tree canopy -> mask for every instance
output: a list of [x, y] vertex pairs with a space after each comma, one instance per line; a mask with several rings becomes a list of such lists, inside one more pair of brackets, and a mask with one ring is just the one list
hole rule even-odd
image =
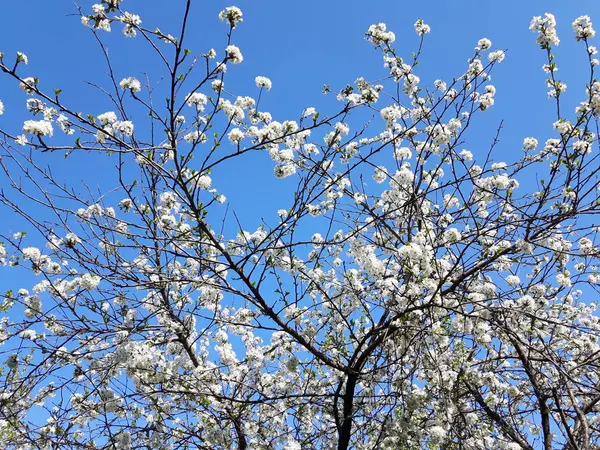
[[[29, 231], [0, 229], [1, 298], [0, 319], [0, 441], [5, 449], [341, 449], [590, 450], [600, 448], [600, 322], [598, 314], [600, 203], [598, 125], [600, 98], [594, 31], [589, 16], [577, 17], [572, 26], [590, 75], [576, 109], [564, 103], [565, 82], [558, 77], [556, 20], [552, 13], [534, 17], [529, 26], [546, 60], [543, 74], [555, 115], [550, 136], [524, 136], [518, 156], [508, 161], [497, 157], [502, 125], [490, 136], [488, 149], [465, 150], [497, 96], [490, 74], [506, 55], [486, 38], [479, 39], [462, 73], [444, 73], [430, 86], [419, 79], [419, 64], [430, 27], [420, 19], [413, 27], [421, 43], [409, 57], [395, 47], [395, 34], [382, 23], [372, 24], [364, 35], [384, 60], [378, 80], [359, 78], [345, 86], [325, 86], [322, 92], [338, 106], [326, 111], [308, 104], [298, 117], [277, 118], [262, 106], [273, 82], [261, 74], [250, 74], [257, 88], [250, 96], [228, 89], [227, 76], [245, 62], [235, 31], [246, 24], [242, 10], [231, 5], [219, 14], [226, 46], [196, 49], [186, 41], [193, 1], [183, 1], [179, 30], [170, 35], [125, 9], [123, 0], [104, 0], [78, 10], [84, 30], [95, 38], [106, 72], [105, 84], [92, 84], [110, 107], [100, 112], [92, 101], [84, 112], [63, 101], [65, 93], [30, 75], [26, 53], [0, 54], [2, 77], [22, 92], [27, 111], [17, 113], [0, 103], [0, 114], [24, 117], [17, 131], [1, 126], [0, 163], [7, 185], [0, 193], [0, 207]], [[224, 182], [231, 165], [246, 165], [251, 157], [270, 168], [272, 191], [287, 202], [275, 205], [268, 197], [247, 200], [273, 206], [273, 213], [259, 224], [247, 222], [226, 199], [230, 190], [244, 185]], [[125, 78], [117, 76], [105, 34], [112, 31], [154, 53], [152, 77], [145, 66]], [[59, 171], [77, 157], [79, 183]]]

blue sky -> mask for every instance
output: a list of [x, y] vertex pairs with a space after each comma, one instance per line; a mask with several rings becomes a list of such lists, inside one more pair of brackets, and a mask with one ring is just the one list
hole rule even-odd
[[[396, 34], [395, 48], [407, 59], [417, 49], [419, 40], [413, 29], [414, 22], [421, 17], [433, 30], [426, 38], [421, 64], [416, 68], [424, 86], [439, 78], [449, 81], [462, 73], [478, 39], [486, 37], [492, 40], [493, 48], [507, 49], [507, 58], [494, 70], [492, 82], [497, 88], [496, 103], [475, 125], [465, 145], [477, 156], [488, 150], [498, 124], [503, 121], [503, 130], [495, 159], [508, 161], [519, 156], [523, 137], [534, 136], [541, 142], [552, 136], [552, 123], [555, 119], [553, 101], [547, 98], [544, 74], [541, 69], [545, 56], [535, 42], [535, 36], [528, 28], [532, 16], [550, 12], [556, 15], [561, 43], [557, 50], [558, 76], [569, 85], [565, 98], [571, 110], [583, 98], [587, 73], [585, 49], [574, 40], [571, 23], [578, 15], [587, 14], [600, 22], [600, 3], [593, 1], [572, 2], [539, 0], [496, 2], [455, 1], [403, 2], [397, 0], [349, 1], [306, 0], [299, 2], [241, 0], [236, 3], [244, 12], [244, 21], [235, 31], [233, 43], [240, 47], [244, 55], [244, 64], [230, 67], [226, 78], [227, 88], [237, 95], [257, 95], [253, 77], [263, 75], [272, 78], [273, 88], [260, 102], [277, 120], [298, 119], [303, 108], [313, 106], [329, 115], [340, 108], [332, 97], [320, 94], [325, 83], [337, 91], [361, 76], [372, 81], [385, 76], [380, 54], [364, 38], [365, 31], [372, 23], [385, 22]], [[30, 0], [29, 2], [3, 2], [1, 6], [0, 48], [9, 60], [19, 50], [29, 55], [29, 66], [23, 67], [22, 76], [38, 76], [44, 89], [62, 88], [61, 99], [75, 110], [97, 115], [110, 108], [104, 97], [85, 82], [107, 85], [106, 69], [100, 52], [92, 36], [79, 22], [75, 7], [71, 1]], [[273, 164], [265, 154], [237, 160], [213, 174], [214, 185], [226, 196], [248, 231], [252, 232], [263, 219], [276, 223], [276, 211], [289, 205], [295, 184], [293, 180], [276, 181], [272, 176]], [[87, 154], [74, 154], [65, 161], [59, 154], [43, 154], [38, 161], [50, 164], [55, 175], [73, 186], [87, 185], [100, 190], [114, 186], [114, 160]], [[145, 72], [154, 83], [164, 74], [156, 57], [139, 38], [124, 39], [117, 24], [111, 34], [103, 34], [118, 80], [129, 75], [143, 79]], [[225, 48], [227, 27], [217, 19], [218, 12], [233, 3], [219, 0], [208, 2], [195, 1], [185, 45], [198, 55], [214, 47], [219, 53]], [[184, 1], [123, 0], [123, 9], [139, 14], [145, 27], [177, 35]], [[24, 106], [27, 96], [6, 76], [0, 78], [0, 98], [6, 106], [6, 113], [0, 117], [0, 126], [17, 134], [27, 117]], [[27, 228], [20, 219], [1, 208], [2, 232], [11, 233]], [[86, 14], [91, 11], [92, 0], [79, 3]], [[143, 126], [143, 118], [136, 122], [138, 132]], [[7, 188], [7, 181], [0, 179], [0, 188]], [[31, 241], [27, 244], [43, 246], [44, 242]]]
[[[257, 95], [253, 77], [263, 75], [272, 78], [273, 88], [260, 102], [277, 120], [298, 119], [304, 107], [314, 106], [325, 114], [331, 114], [340, 108], [332, 97], [320, 94], [325, 83], [337, 91], [361, 76], [373, 81], [385, 76], [380, 54], [364, 38], [365, 31], [372, 23], [385, 22], [396, 34], [395, 47], [402, 56], [409, 58], [420, 42], [413, 29], [414, 22], [421, 17], [433, 30], [426, 38], [421, 64], [416, 68], [424, 86], [439, 78], [448, 81], [462, 73], [478, 39], [486, 37], [493, 41], [493, 49], [507, 49], [507, 58], [494, 70], [492, 82], [497, 88], [496, 103], [474, 127], [465, 145], [477, 156], [488, 149], [497, 127], [503, 120], [503, 130], [495, 159], [508, 161], [519, 157], [523, 137], [535, 136], [541, 143], [553, 135], [551, 125], [555, 118], [554, 102], [548, 98], [542, 68], [546, 58], [535, 42], [535, 36], [528, 28], [532, 16], [550, 12], [556, 15], [561, 43], [557, 49], [558, 75], [569, 86], [565, 98], [570, 112], [583, 97], [588, 74], [584, 46], [574, 40], [570, 22], [585, 13], [600, 21], [600, 3], [593, 1], [572, 2], [540, 0], [496, 2], [455, 1], [403, 2], [397, 0], [349, 1], [318, 1], [286, 2], [271, 0], [241, 0], [236, 3], [244, 12], [244, 21], [235, 31], [232, 42], [240, 47], [244, 55], [244, 64], [230, 67], [226, 77], [227, 89], [238, 95]], [[87, 83], [107, 84], [106, 67], [92, 35], [81, 25], [73, 2], [32, 0], [28, 2], [3, 2], [1, 7], [0, 48], [9, 60], [19, 50], [29, 55], [29, 65], [22, 68], [22, 76], [39, 76], [43, 90], [62, 89], [61, 99], [74, 110], [97, 115], [110, 108], [105, 98]], [[290, 191], [295, 185], [292, 180], [275, 181], [272, 174], [273, 164], [264, 154], [235, 161], [213, 175], [214, 185], [225, 194], [249, 231], [253, 231], [263, 218], [276, 222], [276, 211], [289, 205]], [[156, 83], [165, 75], [156, 56], [138, 39], [124, 39], [117, 24], [113, 32], [104, 36], [117, 78], [133, 76], [143, 79], [145, 73]], [[114, 187], [114, 179], [108, 175], [114, 168], [114, 160], [87, 154], [74, 154], [66, 161], [58, 154], [44, 154], [39, 161], [50, 164], [56, 177], [76, 187], [83, 180], [93, 188]], [[198, 55], [213, 47], [221, 53], [226, 44], [226, 26], [217, 19], [218, 11], [233, 3], [219, 0], [208, 2], [195, 1], [185, 45]], [[123, 9], [139, 14], [145, 27], [177, 35], [185, 1], [123, 0]], [[0, 126], [17, 134], [27, 116], [24, 106], [26, 96], [8, 77], [0, 77], [0, 98], [6, 106], [6, 113], [0, 117]], [[0, 209], [4, 232], [11, 233], [23, 229], [22, 221]], [[92, 1], [80, 2], [84, 12], [90, 13]], [[143, 126], [143, 120], [134, 118], [138, 132]], [[0, 179], [0, 188], [6, 188], [8, 181]]]
[[[385, 76], [380, 54], [363, 38], [370, 23], [384, 22], [397, 34], [396, 47], [402, 55], [409, 57], [419, 44], [412, 25], [419, 17], [432, 26], [432, 33], [427, 36], [422, 61], [416, 72], [426, 84], [439, 77], [448, 81], [461, 73], [479, 37], [492, 39], [493, 48], [507, 49], [507, 58], [494, 72], [492, 81], [498, 89], [496, 104], [480, 124], [482, 141], [472, 144], [487, 146], [497, 125], [503, 120], [504, 126], [499, 152], [508, 157], [519, 149], [523, 138], [532, 134], [543, 143], [554, 119], [552, 102], [548, 99], [541, 66], [545, 58], [528, 26], [532, 16], [550, 12], [556, 14], [561, 42], [557, 52], [560, 78], [569, 85], [567, 96], [574, 107], [583, 95], [586, 72], [583, 45], [575, 43], [570, 24], [578, 15], [587, 14], [600, 21], [600, 4], [595, 1], [572, 2], [540, 0], [493, 2], [456, 1], [402, 2], [397, 0], [349, 1], [304, 0], [300, 2], [241, 0], [236, 3], [244, 12], [244, 21], [234, 34], [233, 42], [241, 48], [245, 58], [243, 65], [229, 68], [226, 86], [239, 95], [255, 95], [254, 76], [261, 75], [271, 77], [274, 87], [264, 100], [264, 106], [279, 120], [297, 118], [304, 107], [315, 106], [331, 113], [338, 106], [320, 93], [325, 83], [335, 91], [361, 76], [371, 80]], [[31, 63], [22, 74], [38, 76], [47, 89], [62, 88], [64, 101], [87, 113], [98, 114], [105, 111], [103, 98], [83, 80], [106, 85], [105, 67], [91, 35], [80, 25], [72, 1], [32, 0], [28, 2], [3, 2], [1, 7], [0, 48], [9, 58], [19, 49], [28, 55]], [[278, 209], [267, 198], [272, 198], [271, 162], [262, 159], [228, 167], [226, 196], [243, 210], [246, 204], [261, 199], [259, 210], [265, 213]], [[196, 55], [213, 47], [219, 51], [224, 48], [226, 27], [217, 20], [217, 13], [231, 2], [218, 0], [209, 2], [195, 1], [186, 44]], [[124, 40], [118, 28], [106, 40], [117, 77], [134, 76], [141, 78], [144, 71], [156, 82], [161, 75], [157, 59], [143, 49], [138, 40]], [[177, 34], [184, 0], [123, 0], [123, 9], [139, 14], [148, 28], [160, 27], [165, 33]], [[0, 78], [0, 97], [8, 111], [0, 118], [2, 127], [17, 130], [24, 119], [24, 94], [5, 78]], [[93, 179], [99, 172], [89, 173], [90, 157], [83, 155], [60, 165], [53, 164], [55, 172], [68, 178], [86, 173], [86, 179]], [[239, 196], [239, 180], [254, 180], [243, 185], [243, 197]], [[80, 2], [84, 11], [90, 11], [91, 1]], [[109, 166], [94, 162], [94, 168], [110, 170]]]

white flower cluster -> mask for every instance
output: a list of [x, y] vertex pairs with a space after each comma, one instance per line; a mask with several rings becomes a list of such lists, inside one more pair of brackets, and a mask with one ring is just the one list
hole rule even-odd
[[129, 89], [131, 92], [136, 93], [141, 91], [141, 85], [140, 81], [133, 77], [128, 77], [123, 79], [122, 79], [119, 84], [122, 89]]
[[183, 136], [184, 141], [191, 144], [204, 143], [208, 140], [206, 134], [199, 130], [193, 130]]
[[6, 249], [3, 243], [1, 241], [0, 243], [0, 265], [6, 265], [6, 261], [7, 253]]
[[360, 77], [355, 80], [356, 90], [355, 92], [351, 87], [347, 87], [341, 90], [337, 97], [337, 101], [346, 102], [351, 105], [355, 105], [371, 103], [376, 103], [379, 99], [379, 92], [383, 89], [383, 85], [370, 85], [364, 78]]
[[548, 92], [548, 97], [553, 98], [557, 97], [562, 92], [566, 91], [567, 87], [566, 83], [556, 80], [549, 79], [548, 81], [547, 79], [547, 85], [549, 89]]
[[[106, 7], [101, 4], [93, 4], [92, 7], [93, 14], [88, 16], [84, 15], [81, 16], [81, 21], [82, 25], [87, 26], [91, 23], [93, 28], [108, 32], [112, 31], [111, 30], [111, 23], [110, 19], [106, 16]], [[108, 3], [110, 8], [111, 3], [116, 3], [112, 0]]]
[[376, 45], [387, 44], [392, 44], [395, 40], [395, 34], [390, 31], [386, 31], [387, 27], [385, 23], [378, 23], [370, 26], [366, 34], [366, 39]]
[[416, 34], [421, 37], [431, 32], [431, 28], [429, 25], [425, 24], [423, 20], [421, 19], [420, 19], [415, 22], [414, 27]]
[[130, 12], [125, 12], [119, 19], [124, 23], [123, 34], [127, 37], [135, 37], [137, 34], [136, 27], [140, 25], [142, 21], [139, 15], [128, 13]]
[[224, 85], [223, 81], [219, 79], [215, 80], [214, 79], [211, 83], [211, 87], [213, 91], [219, 93], [223, 89]]
[[27, 247], [22, 249], [22, 253], [24, 258], [29, 260], [33, 260], [35, 261], [39, 260], [41, 256], [41, 252], [38, 248], [34, 247]]
[[595, 115], [600, 115], [600, 82], [594, 81], [588, 89], [588, 100], [585, 102], [583, 102], [583, 106], [586, 110], [589, 107]]
[[572, 26], [575, 32], [576, 40], [578, 41], [587, 39], [595, 36], [595, 31], [593, 28], [590, 17], [586, 15], [577, 18], [572, 24]]
[[206, 174], [196, 173], [191, 173], [187, 179], [187, 180], [191, 185], [194, 189], [210, 190], [212, 184], [212, 180], [210, 176]]
[[221, 99], [220, 106], [228, 119], [237, 124], [241, 124], [245, 117], [244, 108], [241, 104], [245, 104], [245, 102], [236, 101], [233, 105], [229, 100]]
[[107, 139], [114, 137], [118, 137], [119, 134], [129, 137], [133, 136], [134, 124], [130, 121], [119, 121], [115, 113], [111, 111], [101, 114], [97, 117], [103, 130], [96, 133], [96, 141], [101, 144], [105, 143]]
[[75, 133], [75, 129], [71, 127], [73, 126], [73, 125], [68, 118], [63, 114], [61, 114], [57, 117], [56, 122], [64, 133], [68, 135], [71, 135]]
[[232, 63], [233, 64], [240, 64], [243, 60], [243, 56], [240, 50], [237, 46], [233, 45], [230, 45], [226, 47], [225, 52], [227, 57], [227, 61]]
[[115, 213], [114, 208], [110, 207], [103, 207], [99, 204], [95, 203], [90, 205], [86, 208], [79, 208], [77, 211], [77, 216], [85, 219], [89, 219], [93, 217], [101, 217], [105, 216], [109, 218], [115, 218]]
[[590, 239], [586, 238], [581, 238], [579, 241], [579, 248], [582, 254], [588, 256], [592, 256], [598, 254], [598, 249], [594, 246], [592, 241]]
[[236, 28], [237, 24], [243, 21], [243, 13], [238, 7], [232, 6], [226, 8], [220, 12], [218, 16], [220, 20], [224, 22], [226, 21], [230, 24], [231, 28]]
[[495, 50], [497, 51], [490, 52], [488, 56], [488, 60], [491, 62], [496, 62], [500, 63], [504, 60], [505, 56], [505, 55], [504, 51], [500, 50]]
[[544, 19], [540, 16], [535, 16], [532, 20], [529, 28], [530, 30], [538, 33], [537, 42], [543, 49], [548, 49], [553, 45], [558, 45], [560, 41], [556, 32], [556, 21], [555, 16], [549, 13], [545, 13]]
[[82, 275], [79, 279], [79, 285], [82, 289], [89, 290], [95, 290], [98, 286], [101, 280], [101, 279], [98, 275], [90, 274], [88, 274], [90, 273]]
[[30, 296], [28, 291], [23, 290], [19, 292], [22, 296], [24, 305], [26, 307], [25, 312], [26, 317], [33, 318], [36, 314], [41, 313], [42, 307], [42, 303], [40, 295], [36, 294]]
[[489, 39], [485, 38], [483, 38], [479, 40], [477, 46], [474, 48], [477, 50], [481, 50], [483, 51], [488, 49], [491, 48], [492, 44], [492, 43]]
[[21, 83], [20, 81], [20, 88], [30, 95], [34, 93], [36, 88], [37, 88], [38, 81], [36, 78], [32, 77], [25, 77]]
[[523, 144], [524, 149], [530, 150], [534, 150], [537, 148], [538, 144], [538, 140], [532, 137], [528, 137], [524, 139]]
[[255, 79], [256, 86], [259, 88], [263, 88], [267, 90], [268, 91], [272, 88], [272, 83], [270, 79], [266, 77], [262, 76], [257, 76]]
[[100, 122], [102, 126], [104, 126], [117, 122], [118, 119], [115, 113], [111, 111], [100, 114], [97, 118]]
[[231, 142], [235, 144], [239, 144], [241, 141], [245, 136], [245, 135], [241, 129], [237, 128], [233, 128], [228, 134], [228, 138]]
[[28, 63], [28, 57], [24, 53], [17, 51], [17, 62], [21, 62], [27, 65]]
[[[57, 261], [53, 261], [51, 257], [47, 255], [43, 255], [39, 249], [35, 247], [27, 247], [22, 249], [22, 255], [23, 259], [30, 261], [32, 270], [34, 274], [39, 274], [43, 271], [47, 275], [57, 274], [62, 272], [61, 266]], [[45, 280], [37, 286], [44, 286], [49, 281]], [[42, 292], [42, 289], [34, 289], [36, 293]]]
[[51, 122], [46, 120], [41, 120], [37, 121], [33, 120], [26, 120], [23, 125], [23, 133], [28, 134], [33, 134], [39, 136], [53, 136], [53, 127]]
[[276, 178], [282, 179], [291, 176], [296, 173], [296, 165], [292, 162], [287, 162], [289, 163], [284, 163], [276, 165], [274, 169], [274, 174]]
[[393, 105], [384, 107], [380, 110], [380, 114], [383, 120], [385, 120], [388, 128], [393, 128], [397, 120], [403, 117], [406, 113], [405, 109], [398, 105]]
[[195, 106], [197, 111], [200, 112], [204, 111], [206, 105], [208, 101], [207, 95], [195, 92], [188, 95], [186, 99], [187, 105], [191, 107]]
[[437, 124], [429, 129], [429, 134], [434, 143], [438, 145], [448, 144], [455, 135], [457, 131], [461, 128], [462, 124], [460, 120], [456, 118], [453, 118], [449, 120], [448, 124]]
[[479, 108], [483, 111], [487, 110], [489, 107], [494, 105], [495, 101], [494, 97], [496, 93], [496, 89], [493, 85], [489, 85], [485, 87], [485, 93], [479, 96]]
[[451, 244], [456, 243], [461, 241], [462, 237], [462, 233], [456, 228], [449, 228], [448, 230], [444, 231], [443, 235], [442, 240], [445, 244]]
[[387, 177], [387, 170], [385, 166], [378, 166], [374, 169], [373, 180], [379, 184], [383, 183]]

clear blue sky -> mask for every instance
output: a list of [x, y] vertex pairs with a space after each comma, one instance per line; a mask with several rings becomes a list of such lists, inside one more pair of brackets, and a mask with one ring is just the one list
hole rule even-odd
[[[230, 68], [227, 86], [239, 95], [254, 95], [253, 76], [264, 75], [272, 78], [274, 86], [264, 105], [279, 120], [297, 117], [305, 106], [336, 107], [320, 94], [324, 82], [336, 90], [360, 76], [373, 80], [385, 75], [380, 56], [364, 38], [364, 33], [370, 24], [384, 21], [397, 35], [396, 48], [408, 58], [419, 43], [412, 26], [419, 17], [432, 26], [432, 33], [427, 36], [423, 60], [417, 72], [425, 82], [440, 78], [448, 80], [461, 72], [479, 37], [488, 37], [496, 48], [508, 49], [507, 58], [495, 71], [492, 81], [498, 89], [496, 104], [486, 117], [488, 124], [482, 126], [482, 138], [489, 142], [492, 130], [503, 118], [504, 132], [500, 151], [509, 153], [520, 147], [523, 137], [533, 135], [544, 141], [552, 120], [552, 104], [547, 98], [541, 68], [544, 56], [528, 27], [531, 16], [551, 12], [556, 15], [561, 43], [558, 49], [559, 76], [569, 85], [568, 94], [575, 105], [583, 95], [584, 54], [582, 46], [575, 44], [570, 24], [579, 15], [588, 14], [600, 24], [600, 3], [596, 1], [558, 1], [538, 0], [493, 2], [489, 1], [453, 1], [406, 2], [398, 0], [342, 1], [305, 0], [301, 1], [261, 0], [241, 0], [234, 3], [244, 11], [244, 21], [234, 35], [234, 43], [241, 47], [246, 61], [240, 66]], [[104, 67], [91, 35], [80, 25], [72, 1], [31, 0], [27, 2], [5, 1], [1, 4], [0, 51], [12, 56], [18, 50], [25, 52], [31, 59], [26, 74], [41, 77], [43, 86], [63, 89], [63, 100], [76, 104], [79, 110], [96, 114], [103, 112], [103, 101], [83, 80], [105, 84]], [[209, 2], [195, 1], [187, 45], [197, 54], [212, 48], [223, 50], [225, 26], [217, 20], [217, 13], [232, 2], [219, 0]], [[118, 26], [112, 36], [107, 36], [109, 50], [118, 76], [141, 76], [144, 70], [157, 79], [157, 59], [148, 64], [148, 54], [139, 50], [139, 42], [123, 39]], [[122, 7], [141, 16], [145, 26], [176, 34], [184, 0], [123, 0]], [[5, 78], [0, 78], [0, 96], [7, 108], [6, 114], [0, 118], [2, 127], [17, 130], [24, 119], [24, 94]], [[269, 185], [259, 182], [245, 187], [247, 198], [272, 194]], [[83, 157], [64, 166], [72, 176], [72, 165], [76, 165], [78, 174], [84, 173], [88, 160]], [[232, 167], [228, 184], [248, 173], [248, 163], [240, 167]], [[268, 177], [273, 167], [267, 162], [266, 172], [256, 167], [257, 173]], [[236, 200], [235, 189], [228, 189], [226, 193], [230, 200]], [[84, 11], [90, 11], [92, 1], [81, 1]]]
[[[326, 114], [335, 110], [337, 104], [320, 94], [324, 83], [330, 85], [334, 91], [362, 76], [370, 80], [385, 76], [380, 54], [363, 37], [371, 23], [385, 22], [397, 35], [395, 47], [408, 59], [419, 44], [412, 25], [419, 17], [432, 26], [432, 33], [427, 36], [422, 61], [416, 71], [426, 85], [438, 77], [448, 81], [463, 71], [478, 39], [486, 37], [492, 40], [494, 48], [507, 49], [507, 58], [493, 73], [492, 82], [497, 88], [496, 104], [478, 125], [481, 131], [467, 146], [477, 156], [478, 146], [487, 149], [497, 125], [504, 119], [504, 129], [496, 159], [518, 155], [524, 136], [536, 136], [542, 143], [550, 134], [554, 115], [553, 102], [547, 98], [543, 72], [544, 52], [537, 47], [534, 34], [527, 29], [532, 16], [550, 12], [556, 14], [561, 45], [557, 49], [560, 78], [568, 84], [567, 98], [573, 108], [583, 98], [586, 73], [584, 47], [574, 41], [571, 23], [579, 15], [588, 14], [600, 24], [600, 3], [596, 1], [557, 1], [539, 0], [492, 2], [456, 1], [405, 2], [400, 0], [290, 1], [272, 0], [204, 1], [195, 0], [186, 44], [196, 55], [213, 47], [221, 53], [225, 45], [226, 26], [217, 20], [218, 11], [234, 3], [244, 11], [244, 21], [236, 31], [232, 41], [242, 49], [245, 59], [243, 65], [230, 67], [227, 77], [227, 88], [239, 95], [255, 95], [254, 76], [261, 75], [271, 77], [274, 86], [264, 99], [264, 106], [277, 120], [296, 119], [304, 107], [315, 106]], [[92, 37], [80, 24], [72, 1], [31, 0], [27, 2], [5, 0], [0, 7], [0, 49], [10, 58], [18, 50], [26, 53], [31, 61], [22, 74], [40, 77], [42, 88], [63, 90], [62, 99], [76, 110], [98, 115], [108, 109], [105, 101], [83, 80], [106, 85], [105, 67]], [[273, 190], [272, 164], [267, 158], [251, 159], [227, 167], [227, 173], [214, 173], [214, 181], [239, 213], [252, 215], [248, 228], [251, 232], [262, 216], [273, 220], [276, 209], [287, 206], [280, 194]], [[146, 71], [155, 82], [160, 76], [158, 60], [140, 48], [139, 37], [134, 40], [123, 39], [118, 25], [111, 35], [105, 35], [117, 78], [128, 76], [142, 77]], [[163, 32], [177, 34], [184, 0], [123, 0], [122, 8], [141, 15], [144, 27], [160, 27]], [[57, 155], [47, 155], [56, 175], [74, 181], [84, 178], [93, 185], [105, 181], [101, 170], [110, 170], [114, 162], [94, 159], [88, 155], [76, 155], [65, 162]], [[6, 112], [0, 119], [1, 127], [16, 132], [27, 117], [24, 109], [25, 95], [5, 77], [0, 77], [0, 99], [6, 104]], [[16, 230], [11, 216], [3, 220], [3, 231]], [[90, 12], [92, 1], [81, 1], [82, 10]]]

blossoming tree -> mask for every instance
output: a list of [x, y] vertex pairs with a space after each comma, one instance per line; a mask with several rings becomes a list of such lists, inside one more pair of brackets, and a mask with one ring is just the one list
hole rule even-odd
[[[421, 50], [404, 60], [393, 46], [395, 37], [382, 23], [371, 26], [365, 36], [382, 54], [386, 70], [378, 83], [360, 79], [338, 92], [339, 110], [327, 113], [308, 106], [299, 118], [278, 121], [258, 105], [272, 84], [267, 77], [256, 76], [257, 98], [235, 95], [226, 88], [226, 68], [244, 62], [234, 36], [243, 19], [242, 10], [231, 6], [220, 13], [227, 35], [226, 48], [196, 54], [183, 45], [192, 1], [185, 2], [181, 31], [175, 36], [145, 26], [140, 16], [124, 11], [120, 0], [106, 0], [80, 12], [83, 25], [97, 38], [107, 64], [110, 83], [102, 89], [114, 107], [107, 111], [78, 112], [62, 101], [60, 91], [47, 91], [42, 80], [28, 76], [26, 54], [0, 57], [0, 70], [23, 90], [29, 115], [19, 132], [3, 129], [0, 164], [10, 187], [0, 193], [0, 203], [37, 232], [0, 234], [2, 273], [28, 273], [32, 284], [4, 291], [0, 308], [0, 441], [6, 449], [483, 449], [594, 449], [600, 445], [599, 321], [596, 300], [599, 279], [596, 217], [600, 212], [597, 116], [600, 112], [600, 82], [596, 81], [592, 23], [586, 15], [572, 24], [588, 58], [589, 82], [575, 111], [560, 106], [565, 86], [557, 77], [553, 48], [559, 44], [553, 15], [533, 18], [530, 26], [547, 57], [546, 78], [556, 109], [554, 132], [541, 146], [535, 137], [525, 137], [521, 157], [511, 162], [494, 162], [496, 140], [487, 154], [474, 154], [461, 148], [480, 115], [493, 106], [496, 92], [488, 73], [505, 58], [485, 37], [478, 42], [466, 68], [449, 83], [437, 79], [433, 87], [424, 87], [416, 73]], [[241, 164], [250, 153], [269, 154], [275, 179], [288, 178], [297, 187], [277, 215], [250, 229], [227, 208], [227, 186], [214, 186], [211, 176], [230, 163]], [[165, 103], [156, 102], [153, 85], [133, 77], [116, 79], [102, 34], [121, 27], [125, 36], [138, 39], [160, 57], [167, 86]], [[40, 160], [41, 155], [59, 164], [70, 154], [108, 157], [114, 165], [110, 189], [85, 195], [60, 181]], [[414, 29], [423, 40], [431, 28], [419, 20]]]

